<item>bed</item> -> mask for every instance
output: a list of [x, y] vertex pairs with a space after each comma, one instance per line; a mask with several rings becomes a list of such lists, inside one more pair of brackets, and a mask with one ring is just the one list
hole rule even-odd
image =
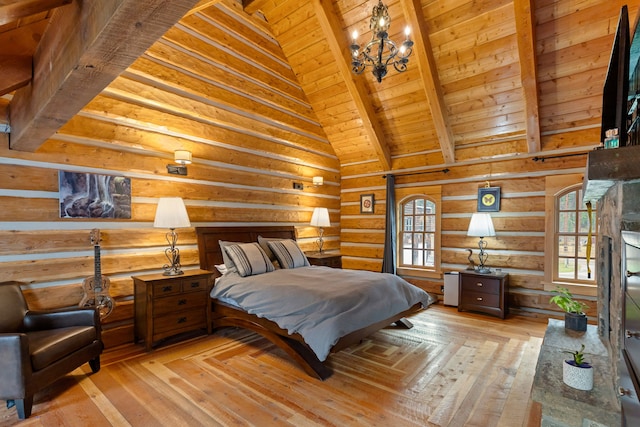
[[[401, 328], [411, 328], [411, 324], [405, 317], [427, 307], [434, 300], [427, 293], [411, 285], [401, 292], [412, 294], [406, 297], [411, 303], [399, 301], [406, 296], [381, 298], [379, 293], [369, 298], [373, 302], [383, 300], [384, 310], [372, 306], [374, 314], [356, 313], [357, 306], [369, 307], [371, 303], [344, 302], [326, 294], [319, 294], [313, 297], [325, 302], [322, 306], [335, 311], [326, 313], [320, 324], [331, 323], [333, 328], [339, 328], [325, 341], [310, 334], [323, 335], [324, 331], [317, 333], [311, 317], [302, 319], [299, 313], [286, 313], [282, 315], [306, 325], [292, 331], [288, 321], [264, 311], [276, 305], [283, 305], [286, 298], [279, 296], [277, 291], [287, 296], [293, 294], [291, 281], [320, 283], [324, 286], [314, 286], [315, 291], [342, 293], [339, 287], [330, 288], [337, 282], [348, 282], [352, 276], [371, 275], [365, 280], [394, 280], [394, 286], [403, 286], [407, 283], [395, 276], [378, 273], [305, 266], [298, 268], [270, 270], [261, 274], [239, 277], [236, 271], [221, 276], [216, 267], [229, 262], [229, 249], [224, 255], [219, 241], [256, 243], [260, 237], [262, 244], [266, 240], [295, 240], [295, 227], [270, 226], [266, 227], [196, 227], [199, 253], [200, 268], [215, 272], [216, 283], [211, 293], [213, 328], [238, 327], [251, 330], [263, 336], [283, 350], [304, 369], [307, 374], [323, 380], [331, 375], [332, 371], [324, 362], [328, 353], [334, 353], [359, 342], [367, 336], [391, 324]], [[346, 313], [337, 312], [342, 305], [344, 311], [354, 311], [357, 316], [342, 320]], [[311, 313], [324, 313], [315, 304], [311, 309]], [[323, 279], [308, 279], [306, 274], [320, 275]], [[356, 298], [364, 300], [369, 297], [360, 295]]]

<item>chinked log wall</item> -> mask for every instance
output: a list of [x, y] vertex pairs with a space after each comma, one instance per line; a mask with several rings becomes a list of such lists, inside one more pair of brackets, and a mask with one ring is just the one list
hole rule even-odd
[[[554, 305], [549, 303], [550, 293], [544, 289], [545, 237], [545, 176], [583, 173], [587, 155], [579, 155], [534, 161], [534, 155], [521, 155], [510, 158], [497, 158], [491, 161], [458, 157], [458, 164], [448, 165], [449, 173], [438, 172], [442, 167], [429, 168], [433, 173], [396, 178], [396, 188], [406, 189], [429, 186], [440, 186], [442, 197], [441, 265], [443, 272], [461, 270], [467, 268], [467, 247], [474, 250], [473, 258], [477, 264], [478, 238], [466, 236], [471, 214], [476, 212], [478, 189], [488, 184], [501, 188], [500, 212], [491, 213], [497, 236], [486, 238], [489, 257], [487, 263], [491, 268], [501, 268], [510, 274], [509, 303], [511, 312], [543, 319], [562, 316]], [[384, 243], [385, 183], [381, 173], [367, 172], [360, 166], [342, 168], [342, 184], [341, 247], [344, 268], [380, 270]], [[597, 141], [599, 129], [563, 133], [563, 141]], [[359, 211], [359, 195], [373, 192], [376, 202], [374, 215], [361, 215]], [[433, 293], [440, 294], [443, 280], [408, 277], [410, 281]], [[556, 146], [557, 141], [552, 136], [543, 138], [543, 148]], [[592, 319], [596, 318], [597, 308], [594, 302], [588, 312]], [[461, 151], [456, 151], [458, 156], [463, 155]]]
[[[308, 226], [314, 206], [329, 207], [332, 226], [325, 230], [325, 249], [339, 249], [340, 175], [338, 160], [277, 45], [272, 42], [262, 23], [243, 14], [235, 2], [221, 2], [213, 14], [196, 13], [186, 17], [47, 142], [34, 153], [8, 150], [7, 134], [0, 135], [0, 279], [27, 282], [25, 290], [31, 309], [44, 309], [74, 306], [81, 300], [83, 279], [94, 275], [94, 256], [88, 233], [95, 227], [102, 231], [101, 253], [102, 273], [111, 279], [111, 293], [117, 304], [113, 313], [105, 319], [104, 334], [107, 347], [133, 341], [133, 275], [160, 271], [165, 262], [166, 230], [152, 228], [158, 196], [184, 198], [193, 227], [178, 230], [182, 266], [187, 269], [199, 266], [194, 226], [273, 225], [295, 225], [302, 248], [315, 250], [316, 228]], [[132, 214], [131, 220], [60, 219], [58, 197], [58, 170], [128, 176], [131, 180]], [[173, 150], [190, 149], [194, 159], [186, 176], [168, 175], [165, 165], [173, 163]], [[324, 177], [324, 186], [311, 187], [312, 176]], [[1, 98], [0, 115], [5, 115], [9, 98]], [[293, 190], [293, 181], [305, 184], [304, 190]], [[225, 40], [223, 45], [205, 40]]]

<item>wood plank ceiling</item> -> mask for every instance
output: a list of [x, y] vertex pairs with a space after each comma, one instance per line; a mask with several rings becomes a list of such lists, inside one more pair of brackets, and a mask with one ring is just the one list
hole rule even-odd
[[[393, 70], [378, 84], [368, 71], [358, 77], [351, 73], [349, 47], [351, 31], [358, 30], [360, 44], [372, 37], [368, 27], [374, 0], [244, 0], [221, 0], [229, 7], [243, 8], [253, 19], [260, 18], [280, 46], [344, 170], [356, 164], [359, 172], [434, 168], [468, 159], [513, 156], [571, 146], [588, 149], [598, 142], [602, 87], [620, 7], [627, 2], [592, 0], [480, 0], [387, 0], [391, 21], [390, 38], [400, 43], [405, 25], [411, 26], [414, 51], [405, 74]], [[110, 0], [101, 2], [101, 7], [80, 7], [82, 2], [63, 0], [11, 0], [0, 4], [0, 103], [0, 122], [11, 125], [10, 148], [33, 152], [105, 88], [183, 16], [215, 13], [217, 1]], [[81, 31], [94, 31], [84, 37], [64, 37]], [[635, 22], [636, 9], [630, 8], [630, 20]], [[203, 32], [198, 37], [216, 37]], [[561, 143], [554, 135], [563, 134]]]

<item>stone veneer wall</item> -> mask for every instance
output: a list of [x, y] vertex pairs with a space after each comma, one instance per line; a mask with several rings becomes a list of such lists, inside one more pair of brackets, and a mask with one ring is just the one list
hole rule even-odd
[[597, 264], [598, 298], [598, 327], [599, 333], [608, 349], [614, 378], [619, 378], [617, 365], [623, 340], [622, 324], [624, 312], [624, 296], [622, 286], [622, 230], [635, 231], [640, 232], [640, 182], [616, 182], [598, 202], [599, 240], [599, 248], [596, 260]]

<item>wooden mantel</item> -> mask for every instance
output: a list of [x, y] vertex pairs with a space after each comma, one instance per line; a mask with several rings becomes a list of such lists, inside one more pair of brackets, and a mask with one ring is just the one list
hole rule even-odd
[[627, 146], [614, 149], [606, 149], [596, 150], [589, 152], [583, 187], [583, 200], [585, 203], [589, 201], [596, 202], [606, 193], [608, 189], [618, 181], [640, 181], [640, 146]]

